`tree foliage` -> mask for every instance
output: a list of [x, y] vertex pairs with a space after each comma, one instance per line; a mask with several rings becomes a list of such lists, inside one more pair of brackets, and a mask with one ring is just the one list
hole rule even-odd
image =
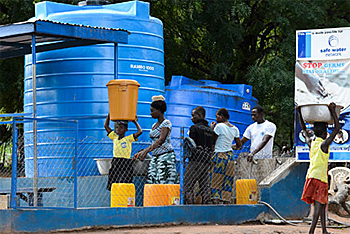
[[276, 123], [278, 129], [275, 143], [280, 146], [293, 143], [294, 117], [294, 75], [295, 53], [295, 30], [340, 27], [350, 27], [350, 2], [345, 0], [328, 1], [324, 0], [313, 1], [299, 0], [234, 0], [230, 1], [200, 0], [188, 0], [184, 1], [164, 0], [153, 3], [153, 15], [161, 19], [164, 23], [164, 30], [166, 57], [166, 80], [170, 79], [172, 75], [182, 75], [197, 79], [213, 79], [225, 83], [246, 83], [253, 86], [253, 94], [265, 108], [267, 113], [267, 118]]
[[[151, 7], [151, 15], [162, 20], [164, 27], [165, 55], [165, 73], [167, 83], [173, 75], [182, 75], [195, 79], [211, 79], [226, 83], [245, 83], [253, 86], [253, 94], [265, 108], [267, 113], [267, 118], [276, 123], [278, 130], [276, 140], [277, 145], [288, 144], [293, 144], [294, 92], [295, 34], [295, 30], [340, 27], [350, 27], [350, 1], [343, 0], [201, 0], [149, 0]], [[7, 112], [21, 111], [23, 96], [23, 58], [0, 61], [0, 107], [4, 107]], [[7, 24], [26, 20], [34, 15], [34, 3], [40, 0], [0, 0], [0, 24]], [[54, 2], [77, 4], [77, 0], [58, 0]], [[119, 0], [110, 0], [111, 3], [124, 2]], [[12, 95], [5, 95], [6, 91], [10, 91]]]

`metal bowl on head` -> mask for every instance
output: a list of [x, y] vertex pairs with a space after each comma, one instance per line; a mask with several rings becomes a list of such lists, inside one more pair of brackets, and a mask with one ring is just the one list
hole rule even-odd
[[[333, 124], [333, 119], [330, 112], [327, 104], [308, 104], [306, 105], [300, 105], [299, 107], [303, 118], [305, 122], [313, 124], [315, 122], [326, 122], [329, 124]], [[336, 105], [336, 109], [335, 110], [338, 117], [339, 117], [340, 113], [340, 111], [343, 107], [339, 105]]]

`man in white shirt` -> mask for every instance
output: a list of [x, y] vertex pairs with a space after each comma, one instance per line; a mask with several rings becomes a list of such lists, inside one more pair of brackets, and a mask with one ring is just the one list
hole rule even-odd
[[[247, 159], [250, 163], [254, 159], [272, 158], [273, 143], [276, 130], [276, 125], [269, 121], [264, 119], [264, 111], [261, 106], [257, 105], [252, 109], [251, 113], [252, 119], [255, 123], [249, 125], [245, 131], [241, 140], [242, 146], [249, 140], [251, 140], [250, 152]], [[231, 148], [236, 149], [238, 148], [235, 145]]]

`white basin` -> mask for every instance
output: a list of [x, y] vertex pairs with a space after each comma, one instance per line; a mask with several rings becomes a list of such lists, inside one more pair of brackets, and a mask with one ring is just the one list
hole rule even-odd
[[[305, 105], [302, 105], [299, 107], [303, 118], [305, 122], [313, 124], [315, 122], [326, 122], [330, 124], [334, 123], [333, 122], [333, 119], [330, 112], [327, 104], [309, 104]], [[343, 107], [337, 104], [336, 109], [336, 113], [339, 118], [340, 112], [340, 111]]]
[[111, 167], [111, 164], [112, 158], [103, 158], [97, 159], [97, 158], [93, 160], [96, 161], [98, 169], [98, 171], [99, 171], [101, 175], [108, 175], [110, 167]]
[[[147, 176], [148, 172], [148, 168], [150, 161], [150, 157], [149, 153], [144, 161], [136, 160], [135, 160], [133, 164], [134, 172], [134, 176]], [[111, 166], [112, 158], [97, 158], [93, 160], [96, 161], [98, 169], [101, 175], [107, 175], [109, 174], [109, 170]]]

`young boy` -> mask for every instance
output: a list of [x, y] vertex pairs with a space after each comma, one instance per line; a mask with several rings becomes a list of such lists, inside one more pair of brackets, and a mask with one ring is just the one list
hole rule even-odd
[[137, 127], [137, 132], [131, 135], [125, 136], [125, 134], [128, 129], [128, 121], [117, 121], [116, 132], [115, 132], [109, 127], [110, 119], [110, 114], [107, 115], [104, 126], [108, 134], [106, 135], [113, 140], [113, 158], [112, 160], [108, 178], [107, 189], [110, 190], [113, 183], [133, 183], [133, 164], [131, 158], [131, 146], [132, 142], [137, 141], [137, 138], [142, 134], [142, 130], [140, 126], [136, 120], [132, 121]]
[[329, 149], [331, 143], [339, 131], [340, 125], [338, 117], [335, 110], [336, 106], [335, 103], [330, 103], [328, 107], [334, 122], [334, 128], [329, 136], [327, 138], [327, 123], [323, 122], [314, 122], [314, 133], [317, 138], [312, 141], [307, 130], [301, 113], [298, 107], [297, 108], [299, 115], [300, 123], [305, 135], [305, 140], [310, 149], [310, 163], [306, 178], [306, 179], [301, 200], [302, 200], [309, 204], [314, 204], [314, 210], [313, 217], [309, 233], [314, 233], [315, 228], [319, 217], [321, 218], [322, 233], [328, 233], [326, 229], [326, 208], [328, 201], [328, 171]]
[[213, 130], [209, 127], [208, 122], [205, 118], [205, 109], [200, 106], [192, 109], [192, 116], [191, 120], [195, 124], [190, 127], [189, 137], [193, 139], [197, 147], [195, 151], [189, 160], [184, 176], [184, 192], [185, 204], [194, 204], [195, 202], [194, 196], [195, 196], [193, 191], [196, 183], [198, 180], [200, 192], [202, 199], [202, 204], [208, 204], [210, 196], [209, 181], [210, 160], [213, 153], [213, 146], [215, 143], [216, 136]]

